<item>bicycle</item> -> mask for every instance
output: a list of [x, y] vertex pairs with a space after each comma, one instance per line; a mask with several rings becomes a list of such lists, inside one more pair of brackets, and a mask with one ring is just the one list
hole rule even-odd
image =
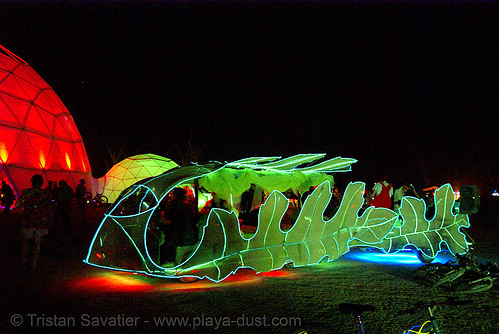
[[108, 198], [104, 195], [101, 193], [96, 193], [96, 195], [94, 197], [89, 200], [87, 196], [86, 195], [87, 201], [87, 203], [92, 211], [94, 211], [99, 207], [101, 207], [107, 204], [108, 204]]
[[[417, 325], [406, 331], [401, 334], [441, 334], [440, 329], [439, 331], [437, 320], [434, 314], [435, 313], [436, 305], [426, 306], [430, 316], [430, 320], [428, 320], [421, 325]], [[363, 312], [370, 311], [375, 311], [375, 307], [371, 305], [352, 304], [348, 303], [342, 303], [339, 307], [340, 312], [346, 314], [350, 314], [354, 315], [360, 330], [357, 334], [367, 334], [364, 325], [361, 315]], [[418, 307], [411, 308], [409, 311], [411, 313], [421, 306], [418, 305]], [[398, 313], [402, 315], [404, 311]]]
[[448, 289], [454, 291], [458, 293], [474, 293], [486, 291], [492, 288], [495, 280], [499, 278], [499, 274], [497, 264], [489, 262], [485, 265], [481, 265], [480, 267], [468, 269], [468, 271], [454, 280], [448, 282], [448, 286], [445, 287]]
[[457, 261], [449, 261], [442, 265], [427, 265], [417, 270], [416, 275], [424, 278], [425, 282], [433, 288], [443, 288], [449, 291], [464, 293], [474, 293], [489, 290], [493, 285], [493, 281], [499, 277], [499, 270], [497, 264], [490, 262], [485, 265], [477, 261], [468, 253], [463, 256], [457, 255]]
[[419, 309], [423, 307], [427, 309], [429, 316], [429, 320], [426, 320], [422, 325], [418, 325], [414, 326], [410, 329], [401, 334], [444, 334], [439, 327], [439, 324], [435, 315], [435, 312], [438, 306], [443, 305], [457, 306], [458, 305], [468, 305], [472, 303], [470, 300], [461, 300], [454, 297], [448, 297], [445, 301], [441, 302], [431, 301], [426, 303], [424, 302], [415, 303], [414, 307], [404, 310], [398, 312], [397, 315], [407, 314], [411, 314], [415, 312]]
[[[397, 312], [398, 315], [415, 313], [418, 309], [425, 308], [428, 312], [430, 318], [421, 325], [416, 325], [400, 334], [443, 334], [440, 328], [435, 312], [438, 305], [469, 305], [471, 302], [467, 300], [459, 300], [450, 296], [445, 301], [441, 302], [432, 301], [427, 303], [423, 302], [416, 303], [414, 306], [408, 309]], [[358, 326], [359, 330], [356, 334], [367, 334], [362, 315], [365, 312], [371, 312], [376, 310], [375, 306], [371, 305], [367, 305], [347, 303], [341, 303], [338, 308], [341, 313], [353, 315]], [[293, 332], [293, 334], [318, 334], [333, 333], [330, 329], [323, 327], [313, 327], [311, 328], [301, 329], [297, 331]]]
[[[441, 334], [438, 324], [437, 320], [435, 316], [435, 311], [437, 307], [436, 305], [428, 305], [427, 307], [426, 305], [429, 315], [429, 320], [425, 321], [422, 325], [418, 325], [414, 326], [410, 329], [402, 333], [403, 334]], [[399, 312], [399, 314], [404, 314], [400, 312]]]

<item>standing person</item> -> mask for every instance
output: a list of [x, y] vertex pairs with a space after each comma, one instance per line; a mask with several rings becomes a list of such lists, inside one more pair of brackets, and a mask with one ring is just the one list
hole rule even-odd
[[405, 197], [408, 190], [412, 188], [411, 187], [406, 185], [404, 185], [399, 188], [395, 190], [393, 197], [394, 205], [394, 211], [398, 211], [401, 205], [401, 200], [402, 202], [403, 197]]
[[175, 259], [176, 253], [176, 247], [186, 245], [193, 245], [197, 240], [196, 225], [195, 214], [196, 216], [196, 211], [193, 205], [186, 198], [186, 194], [185, 189], [177, 187], [172, 190], [173, 199], [165, 213], [165, 217], [169, 224], [168, 229], [169, 227], [168, 235], [169, 239], [164, 246], [168, 248], [167, 252], [170, 260]]
[[211, 192], [212, 198], [206, 202], [202, 209], [200, 210], [200, 214], [203, 215], [208, 215], [210, 211], [214, 208], [218, 208], [223, 209], [227, 211], [230, 211], [230, 206], [227, 201], [219, 197], [216, 193], [212, 192], [212, 194]]
[[68, 185], [66, 181], [62, 180], [59, 183], [59, 188], [56, 199], [58, 217], [62, 222], [64, 226], [69, 226], [71, 223], [70, 218], [71, 202], [74, 196], [73, 189]]
[[331, 199], [326, 208], [324, 214], [327, 218], [331, 218], [335, 215], [339, 208], [341, 204], [342, 195], [338, 187], [334, 186], [332, 189], [332, 195]]
[[4, 214], [9, 214], [10, 212], [11, 207], [15, 199], [15, 195], [11, 187], [4, 181], [2, 181], [2, 186], [0, 190], [1, 198], [1, 203], [4, 207]]
[[86, 200], [85, 195], [87, 191], [87, 189], [85, 185], [85, 181], [84, 179], [80, 179], [80, 181], [75, 191], [75, 195], [78, 207], [81, 211], [81, 218], [83, 224], [85, 219]]
[[52, 186], [52, 190], [51, 194], [52, 202], [53, 202], [57, 201], [59, 189], [58, 184], [56, 181], [54, 181]]
[[373, 198], [369, 206], [388, 208], [386, 209], [391, 209], [392, 205], [393, 185], [387, 180], [389, 179], [385, 177], [378, 181], [373, 188]]
[[85, 181], [84, 179], [80, 179], [80, 181], [76, 189], [75, 194], [77, 201], [79, 207], [83, 207], [86, 205], [85, 200], [85, 194], [87, 191], [87, 189], [85, 185]]
[[[53, 194], [53, 183], [52, 181], [48, 181], [48, 183], [46, 187], [45, 186], [45, 190], [51, 194]], [[52, 198], [53, 200], [53, 195]]]
[[43, 236], [47, 235], [49, 226], [51, 201], [50, 199], [51, 195], [48, 191], [41, 189], [44, 181], [40, 174], [35, 174], [31, 179], [32, 187], [27, 189], [23, 190], [19, 199], [16, 203], [16, 207], [24, 207], [24, 217], [23, 226], [21, 230], [22, 244], [22, 253], [21, 257], [23, 268], [28, 268], [28, 253], [30, 240], [33, 242], [32, 256], [31, 260], [30, 269], [35, 271], [40, 251], [41, 243]]

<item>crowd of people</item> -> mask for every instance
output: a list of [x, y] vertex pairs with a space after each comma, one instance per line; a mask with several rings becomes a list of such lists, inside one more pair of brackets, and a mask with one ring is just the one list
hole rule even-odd
[[[71, 218], [72, 202], [76, 200], [84, 218], [86, 186], [82, 179], [74, 191], [64, 180], [57, 182], [49, 181], [46, 188], [42, 188], [44, 181], [42, 175], [36, 174], [31, 179], [32, 187], [24, 190], [15, 204], [17, 208], [24, 208], [24, 216], [22, 230], [22, 263], [24, 267], [34, 270], [37, 264], [42, 238], [49, 234], [56, 236], [62, 228], [67, 228], [71, 226]], [[213, 208], [219, 208], [231, 211], [230, 205], [223, 199], [212, 193], [212, 197], [199, 211], [194, 195], [189, 187], [178, 187], [173, 189], [170, 195], [166, 197], [160, 205], [160, 209], [150, 225], [150, 232], [154, 235], [158, 249], [158, 260], [162, 263], [176, 263], [177, 248], [196, 244], [200, 237], [200, 233], [208, 215]], [[386, 177], [375, 184], [371, 190], [366, 192], [364, 209], [369, 206], [381, 207], [397, 211], [400, 207], [402, 198], [412, 191], [412, 195], [420, 197], [412, 186], [403, 185], [395, 189]], [[258, 224], [258, 208], [264, 201], [264, 195], [255, 195], [255, 188], [253, 185], [241, 198], [239, 218], [243, 225]], [[314, 186], [302, 195], [291, 191], [285, 193], [290, 202], [285, 221], [290, 227], [294, 224], [301, 208], [307, 198], [313, 191]], [[342, 192], [335, 185], [332, 189], [332, 196], [324, 213], [326, 219], [333, 217], [339, 208], [342, 200]], [[4, 181], [1, 188], [2, 204], [6, 208], [4, 212], [8, 214], [11, 206], [15, 199], [14, 191]], [[255, 197], [262, 202], [255, 206], [254, 201]], [[32, 250], [30, 258], [28, 250]]]
[[[420, 199], [422, 199], [412, 184], [409, 185], [403, 184], [398, 187], [394, 187], [387, 177], [384, 177], [374, 184], [373, 188], [365, 191], [364, 196], [364, 201], [363, 210], [369, 207], [384, 208], [393, 210], [397, 212], [400, 208], [403, 197], [410, 195]], [[334, 186], [331, 189], [332, 193], [332, 197], [324, 213], [325, 218], [332, 218], [338, 209], [339, 209], [343, 195], [338, 187]], [[312, 187], [307, 191], [300, 196], [300, 203], [303, 204], [308, 196], [314, 191], [316, 187]], [[427, 202], [427, 208], [431, 208], [433, 204], [431, 202], [432, 198], [431, 196], [423, 199]]]
[[[384, 208], [391, 209], [397, 212], [400, 208], [403, 197], [410, 195], [420, 199], [422, 199], [412, 184], [411, 185], [403, 184], [395, 189], [394, 185], [391, 183], [387, 177], [382, 177], [379, 181], [375, 183], [374, 187], [369, 191], [366, 194], [365, 202], [367, 206], [381, 207]], [[426, 203], [428, 204], [428, 208], [431, 207], [431, 203]]]
[[34, 174], [31, 179], [31, 187], [23, 190], [17, 200], [12, 188], [4, 181], [2, 182], [1, 195], [5, 214], [9, 214], [14, 201], [15, 207], [23, 209], [23, 218], [21, 224], [21, 263], [23, 268], [31, 271], [36, 269], [40, 252], [42, 241], [48, 235], [55, 238], [60, 234], [62, 229], [68, 229], [71, 224], [71, 217], [72, 201], [76, 198], [81, 203], [78, 199], [81, 198], [86, 190], [84, 186], [85, 182], [82, 179], [75, 193], [65, 180], [57, 182], [49, 181], [47, 186], [43, 188], [44, 180], [41, 174]]

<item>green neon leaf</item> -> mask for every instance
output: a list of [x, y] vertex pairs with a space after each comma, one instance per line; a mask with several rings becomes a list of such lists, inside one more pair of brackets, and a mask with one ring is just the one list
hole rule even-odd
[[240, 267], [250, 267], [259, 273], [281, 268], [287, 261], [292, 261], [299, 266], [315, 264], [326, 256], [331, 261], [349, 251], [349, 242], [355, 240], [367, 244], [378, 244], [391, 231], [397, 216], [392, 210], [369, 208], [360, 218], [357, 214], [363, 203], [364, 183], [350, 183], [345, 192], [344, 198], [336, 215], [326, 223], [323, 218], [323, 213], [332, 196], [329, 182], [326, 181], [317, 187], [313, 193], [307, 198], [295, 224], [289, 231], [285, 232], [280, 229], [280, 223], [288, 206], [288, 200], [282, 193], [275, 191], [270, 194], [267, 200], [260, 208], [259, 223], [256, 233], [249, 239], [242, 237], [239, 228], [239, 223], [236, 215], [220, 209], [212, 209], [200, 245], [189, 259], [179, 268], [178, 275], [194, 275], [219, 281]]
[[467, 252], [468, 248], [465, 235], [459, 229], [470, 226], [468, 216], [463, 214], [453, 214], [452, 210], [454, 203], [454, 194], [451, 186], [448, 184], [441, 187], [436, 191], [434, 196], [435, 202], [435, 215], [433, 219], [429, 221], [425, 218], [426, 206], [423, 200], [412, 197], [403, 197], [402, 204], [400, 210], [404, 223], [401, 227], [395, 229], [387, 238], [382, 247], [389, 252], [401, 249], [410, 244], [416, 246], [427, 256], [433, 258], [442, 250], [442, 243], [447, 244], [449, 250], [454, 254], [461, 254]]

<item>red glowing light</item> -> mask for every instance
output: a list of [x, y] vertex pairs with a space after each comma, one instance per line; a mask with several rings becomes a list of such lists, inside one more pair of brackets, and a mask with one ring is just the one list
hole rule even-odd
[[[181, 282], [176, 279], [168, 279], [158, 280], [143, 274], [139, 274], [130, 272], [98, 271], [92, 273], [87, 277], [81, 278], [71, 282], [70, 287], [79, 291], [92, 293], [99, 292], [106, 292], [146, 293], [151, 292], [180, 293], [189, 292], [187, 293], [204, 292], [210, 290], [224, 288], [236, 288], [243, 285], [256, 284], [260, 283], [263, 279], [284, 278], [295, 278], [297, 274], [290, 270], [283, 269], [262, 273], [256, 274], [254, 270], [250, 268], [239, 268], [236, 272], [220, 282], [214, 282], [207, 279], [197, 280], [190, 282]], [[96, 253], [97, 256], [101, 255]]]
[[289, 270], [281, 269], [279, 270], [275, 270], [267, 272], [259, 273], [258, 275], [263, 277], [276, 278], [292, 278], [296, 276], [297, 275]]
[[52, 88], [22, 59], [0, 45], [0, 178], [13, 186], [14, 190], [18, 195], [23, 189], [31, 187], [30, 180], [33, 174], [38, 173], [44, 176], [45, 181], [56, 181], [64, 180], [75, 189], [80, 179], [85, 179], [87, 188], [91, 187], [91, 172], [83, 141], [69, 112]]
[[80, 291], [97, 292], [148, 292], [152, 291], [156, 288], [147, 282], [136, 277], [127, 275], [111, 273], [102, 273], [83, 278], [76, 281], [71, 284], [72, 287]]

